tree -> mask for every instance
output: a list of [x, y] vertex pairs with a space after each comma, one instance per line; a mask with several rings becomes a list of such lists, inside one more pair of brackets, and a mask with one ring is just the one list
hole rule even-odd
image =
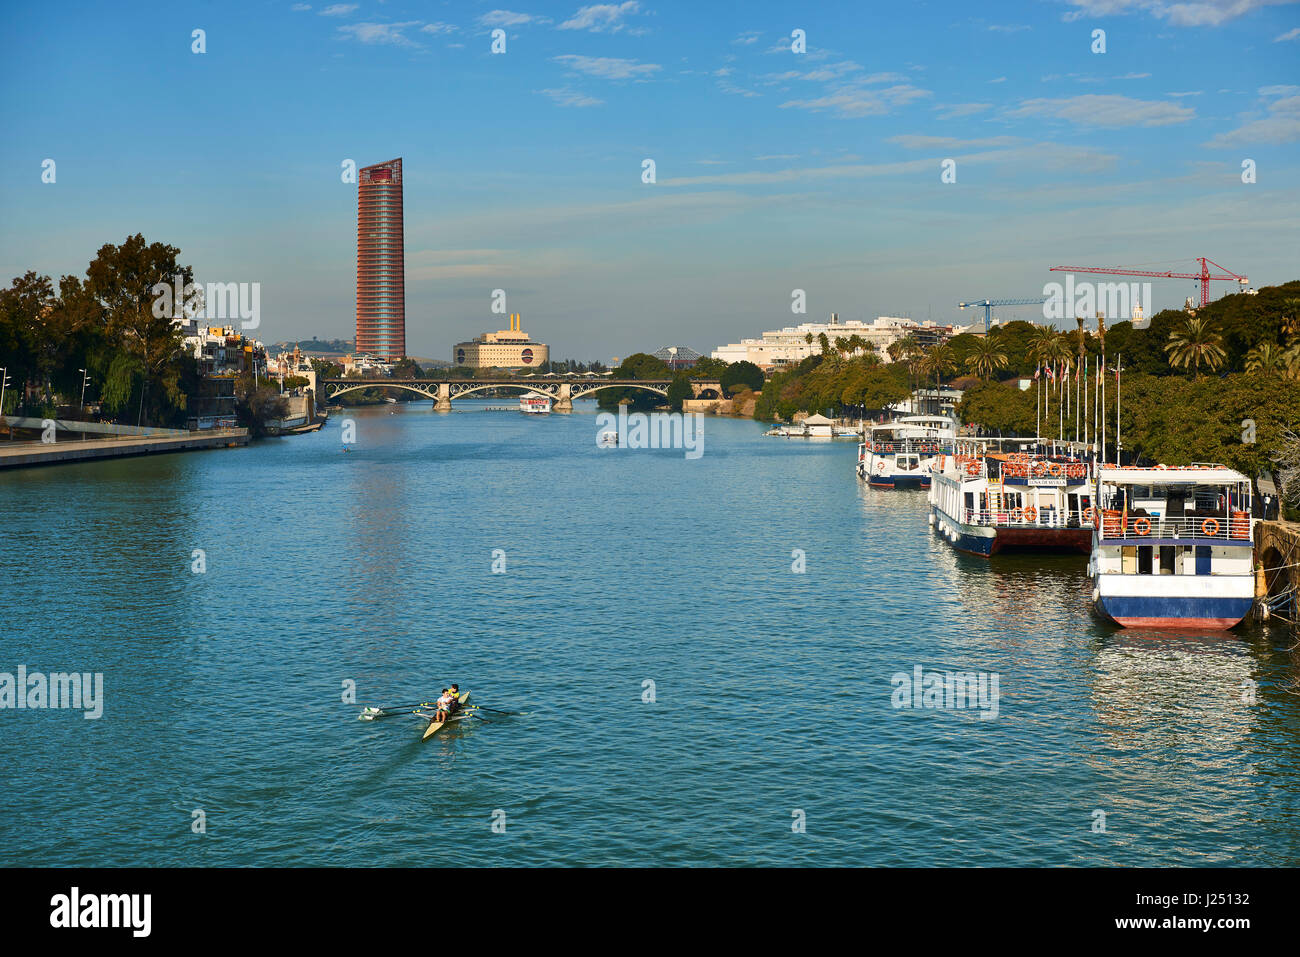
[[981, 339], [974, 347], [965, 360], [965, 367], [973, 372], [986, 382], [998, 371], [1008, 366], [1008, 359], [1006, 353], [1002, 351], [1000, 341], [994, 333], [990, 333]]
[[684, 371], [679, 371], [673, 378], [667, 392], [667, 402], [672, 412], [681, 412], [683, 407], [683, 401], [692, 398], [694, 393], [691, 384], [690, 379]]
[[1183, 328], [1171, 334], [1164, 350], [1169, 354], [1171, 366], [1192, 369], [1194, 382], [1198, 377], [1200, 366], [1204, 363], [1209, 371], [1214, 371], [1223, 365], [1226, 357], [1222, 336], [1214, 332], [1203, 318], [1194, 316], [1184, 320]]
[[1246, 355], [1245, 368], [1247, 372], [1255, 372], [1274, 373], [1282, 371], [1286, 365], [1284, 350], [1269, 342], [1263, 342], [1250, 350]]
[[[146, 397], [152, 395], [150, 407], [154, 417], [185, 409], [185, 395], [180, 382], [186, 357], [181, 352], [181, 337], [172, 317], [179, 314], [182, 304], [173, 302], [173, 311], [153, 307], [160, 296], [154, 289], [161, 284], [170, 290], [178, 280], [183, 287], [193, 281], [193, 269], [177, 263], [178, 248], [160, 243], [147, 243], [141, 233], [127, 238], [122, 245], [104, 244], [87, 268], [84, 292], [102, 308], [107, 344], [115, 353], [109, 374], [140, 381], [137, 423], [143, 422]], [[128, 361], [118, 361], [123, 355]]]
[[761, 369], [755, 364], [745, 360], [741, 360], [726, 367], [719, 377], [721, 385], [726, 395], [730, 396], [736, 391], [736, 387], [743, 385], [752, 391], [762, 391], [764, 384], [765, 378]]

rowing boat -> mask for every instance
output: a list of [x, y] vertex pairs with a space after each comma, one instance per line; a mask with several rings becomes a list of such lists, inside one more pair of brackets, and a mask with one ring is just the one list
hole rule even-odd
[[[422, 736], [422, 741], [426, 740], [432, 736], [445, 725], [448, 721], [438, 721], [430, 720], [429, 724]], [[464, 691], [459, 696], [459, 700], [462, 710], [468, 702], [470, 695], [470, 691]], [[469, 715], [462, 715], [459, 711], [447, 720], [458, 720], [462, 717], [466, 717]]]

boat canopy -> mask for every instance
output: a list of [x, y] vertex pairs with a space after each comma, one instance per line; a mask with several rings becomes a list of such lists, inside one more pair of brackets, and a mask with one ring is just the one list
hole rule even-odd
[[1172, 467], [1157, 466], [1149, 468], [1126, 468], [1104, 467], [1099, 470], [1099, 478], [1102, 483], [1114, 485], [1232, 485], [1250, 482], [1249, 478], [1241, 473], [1222, 466]]

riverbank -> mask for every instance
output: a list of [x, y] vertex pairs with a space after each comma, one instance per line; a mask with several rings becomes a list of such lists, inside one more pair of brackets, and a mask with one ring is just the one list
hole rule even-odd
[[243, 446], [249, 443], [248, 429], [223, 429], [178, 436], [144, 437], [132, 436], [103, 439], [67, 440], [54, 443], [20, 442], [0, 444], [0, 469], [24, 468], [144, 455]]

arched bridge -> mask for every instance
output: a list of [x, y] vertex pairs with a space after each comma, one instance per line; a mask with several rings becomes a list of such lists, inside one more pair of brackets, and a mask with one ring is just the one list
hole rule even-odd
[[[641, 389], [665, 397], [672, 379], [625, 380], [576, 375], [572, 376], [545, 376], [523, 379], [516, 377], [501, 377], [489, 379], [397, 379], [382, 377], [369, 378], [321, 379], [318, 384], [327, 399], [334, 399], [353, 391], [369, 388], [405, 390], [435, 401], [434, 411], [450, 411], [452, 400], [489, 390], [507, 388], [547, 395], [552, 398], [554, 412], [572, 411], [572, 400], [584, 398], [604, 389], [615, 388]], [[719, 380], [690, 380], [694, 398], [723, 398], [723, 391]]]

